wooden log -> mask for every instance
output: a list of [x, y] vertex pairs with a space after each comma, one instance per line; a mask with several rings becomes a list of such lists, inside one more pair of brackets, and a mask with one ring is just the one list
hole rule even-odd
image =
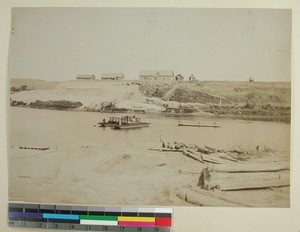
[[205, 149], [213, 153], [219, 152], [219, 150], [215, 148], [208, 146], [204, 146]]
[[250, 157], [238, 157], [237, 159], [240, 161], [246, 161], [250, 159]]
[[186, 149], [187, 152], [188, 150], [188, 152], [200, 157], [201, 157], [202, 160], [202, 156], [203, 154], [202, 153], [195, 151], [197, 150]]
[[195, 144], [185, 143], [185, 146], [189, 149], [196, 150], [197, 148], [197, 146]]
[[225, 153], [220, 153], [219, 156], [220, 158], [228, 160], [233, 162], [237, 162], [237, 159], [236, 159]]
[[185, 190], [181, 190], [177, 195], [179, 198], [191, 204], [201, 206], [220, 207], [241, 207], [241, 205], [224, 201], [217, 198], [212, 197], [205, 195], [200, 194], [193, 191], [189, 189], [183, 189]]
[[233, 154], [229, 152], [225, 152], [223, 153], [230, 157], [236, 160], [240, 160], [241, 159], [241, 155], [237, 154], [238, 153], [234, 154]]
[[203, 161], [201, 156], [197, 156], [191, 153], [186, 150], [185, 150], [181, 153], [184, 155], [195, 160], [199, 162], [204, 163], [204, 161]]
[[244, 154], [244, 152], [243, 151], [235, 150], [231, 150], [227, 152], [229, 152], [236, 153], [240, 155]]
[[276, 164], [249, 164], [229, 165], [217, 165], [214, 167], [214, 171], [219, 172], [235, 173], [254, 172], [275, 172], [287, 170], [291, 170], [290, 169], [289, 163], [280, 163]]
[[191, 149], [197, 149], [197, 146], [192, 144], [179, 143], [182, 148]]
[[242, 154], [236, 153], [234, 154], [230, 152], [223, 152], [228, 155], [234, 159], [236, 159], [238, 161], [246, 161], [250, 159], [250, 157], [243, 153]]
[[202, 157], [203, 161], [216, 164], [221, 164], [222, 163], [222, 159], [220, 162], [220, 159], [218, 159], [211, 157], [208, 155], [203, 154]]
[[216, 198], [223, 201], [238, 205], [242, 207], [250, 207], [250, 205], [248, 205], [235, 199], [228, 198], [228, 196], [223, 192], [219, 190], [209, 191], [202, 189], [201, 189], [198, 187], [191, 187], [191, 190], [199, 194], [205, 195], [211, 197]]
[[218, 158], [231, 161], [233, 162], [237, 162], [237, 159], [234, 158], [226, 153], [213, 153], [208, 155], [215, 158]]
[[163, 152], [181, 152], [184, 150], [180, 149], [175, 149], [161, 148], [148, 148], [148, 150], [158, 151]]
[[204, 154], [208, 154], [212, 153], [212, 152], [204, 148], [197, 146], [195, 147], [197, 147], [197, 151], [198, 151]]
[[220, 185], [220, 190], [225, 191], [234, 191], [241, 190], [260, 189], [264, 189], [274, 187], [283, 187], [291, 185], [289, 179], [278, 179], [276, 180], [262, 180], [258, 181], [258, 180], [244, 182], [236, 183], [231, 183]]

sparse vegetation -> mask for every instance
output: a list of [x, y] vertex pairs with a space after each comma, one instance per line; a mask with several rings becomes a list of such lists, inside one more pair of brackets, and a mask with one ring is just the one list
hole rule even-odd
[[48, 109], [65, 110], [76, 109], [83, 105], [79, 102], [65, 101], [42, 101], [38, 100], [34, 102], [28, 104], [29, 107], [33, 108]]
[[[175, 83], [142, 83], [140, 89], [144, 94], [147, 93], [147, 96], [154, 97], [160, 97], [154, 94], [154, 87], [156, 90], [160, 84], [162, 86], [160, 94], [161, 99], [186, 103], [200, 103], [202, 104], [196, 111], [199, 110], [221, 116], [231, 117], [255, 120], [281, 121], [290, 122], [291, 98], [291, 83], [259, 82], [252, 83], [246, 82], [232, 82], [210, 81], [202, 81], [204, 82], [187, 83], [189, 82]], [[171, 109], [176, 113], [180, 110]], [[194, 108], [190, 112], [195, 112]]]
[[10, 92], [12, 93], [24, 91], [28, 91], [31, 89], [26, 85], [22, 85], [19, 87], [14, 87], [14, 86], [10, 88]]

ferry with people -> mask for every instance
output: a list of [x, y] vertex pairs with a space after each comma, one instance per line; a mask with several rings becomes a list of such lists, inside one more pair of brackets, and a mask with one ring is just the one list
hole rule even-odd
[[149, 127], [150, 123], [151, 122], [138, 122], [140, 123], [130, 122], [132, 123], [122, 124], [118, 124], [111, 128], [114, 129], [134, 129], [146, 127]]

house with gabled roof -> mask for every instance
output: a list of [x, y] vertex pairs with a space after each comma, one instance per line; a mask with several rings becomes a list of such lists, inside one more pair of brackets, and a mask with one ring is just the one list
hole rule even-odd
[[174, 78], [174, 71], [172, 70], [141, 70], [139, 74], [139, 80], [144, 81], [172, 81]]
[[102, 73], [101, 76], [101, 80], [122, 80], [124, 79], [124, 75], [121, 71], [120, 73]]
[[184, 79], [184, 77], [180, 74], [179, 74], [175, 76], [175, 81], [183, 81]]
[[96, 79], [95, 75], [91, 74], [93, 75], [89, 74], [79, 74], [81, 75], [77, 75], [76, 79], [79, 80], [95, 80]]

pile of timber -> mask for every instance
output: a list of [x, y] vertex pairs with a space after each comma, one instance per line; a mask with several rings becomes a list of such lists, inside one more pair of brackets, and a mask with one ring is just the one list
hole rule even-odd
[[151, 148], [148, 150], [153, 150], [163, 152], [179, 152], [188, 157], [199, 162], [203, 163], [221, 164], [225, 163], [232, 162], [244, 161], [248, 159], [243, 152], [237, 151], [226, 151], [207, 146], [202, 147], [197, 145], [174, 142], [172, 145], [168, 143], [166, 145], [164, 142], [162, 148]]
[[238, 202], [234, 202], [227, 199], [219, 198], [217, 198], [212, 195], [208, 194], [205, 192], [200, 192], [193, 189], [193, 190], [186, 188], [182, 188], [177, 194], [178, 197], [183, 200], [193, 205], [201, 206], [218, 207], [247, 207], [247, 205]]
[[152, 149], [148, 149], [163, 152], [177, 152], [198, 162], [205, 164], [206, 168], [203, 168], [197, 184], [188, 188], [181, 188], [176, 195], [181, 199], [190, 204], [201, 206], [207, 206], [246, 207], [250, 206], [241, 201], [232, 198], [229, 191], [242, 191], [266, 189], [290, 186], [290, 165], [288, 162], [284, 163], [273, 162], [269, 163], [255, 163], [239, 162], [242, 161], [246, 161], [250, 158], [246, 152], [235, 150], [222, 150], [207, 146], [202, 147], [197, 145], [174, 142], [173, 144], [163, 144], [163, 148]]
[[[289, 163], [277, 163], [273, 164], [256, 164], [224, 165], [220, 165], [216, 166], [207, 168], [203, 168], [197, 184], [201, 189], [207, 189], [205, 190], [216, 189], [223, 191], [228, 191], [249, 190], [262, 189], [278, 187], [285, 187], [290, 185], [289, 174], [290, 166], [289, 168]], [[235, 174], [237, 178], [233, 178], [227, 175], [233, 175]], [[220, 173], [219, 178], [215, 173]]]
[[[239, 200], [235, 198], [230, 197], [230, 195], [223, 193], [230, 191], [239, 191], [256, 190], [272, 188], [285, 187], [290, 185], [289, 176], [289, 165], [285, 162], [280, 164], [260, 164], [249, 166], [245, 165], [233, 166], [218, 166], [215, 171], [209, 167], [203, 168], [199, 178], [197, 186], [191, 186], [188, 188], [183, 188], [178, 191], [177, 196], [186, 202], [194, 205], [215, 207], [250, 207], [243, 200]], [[223, 175], [235, 175], [233, 174], [239, 175], [237, 179], [225, 177]], [[221, 179], [215, 177], [216, 172], [222, 175]], [[243, 176], [250, 173], [250, 176]]]

